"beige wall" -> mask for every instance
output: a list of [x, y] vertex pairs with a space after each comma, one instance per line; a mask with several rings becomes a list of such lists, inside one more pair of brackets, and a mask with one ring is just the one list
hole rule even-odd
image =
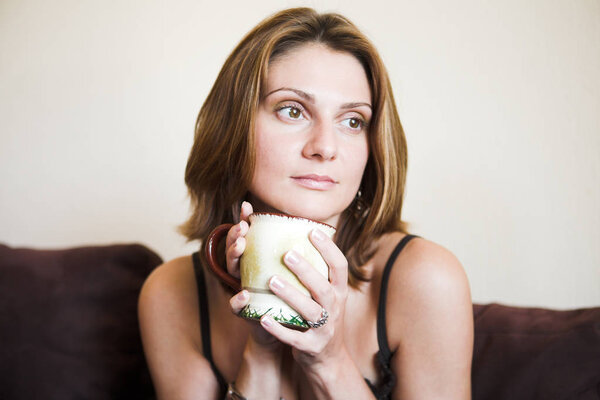
[[286, 5], [308, 4], [320, 10], [336, 9], [354, 20], [374, 40], [389, 68], [409, 143], [409, 169], [405, 215], [416, 233], [445, 245], [457, 254], [469, 273], [474, 301], [567, 308], [600, 305], [600, 2], [593, 0], [557, 1], [542, 0], [489, 2], [469, 1], [373, 1], [253, 2], [151, 1], [2, 0], [0, 8], [0, 241], [13, 245], [52, 247], [131, 241], [143, 242], [166, 259], [192, 251], [174, 227], [185, 219], [188, 208], [182, 174], [192, 138], [195, 116], [226, 56], [243, 34], [263, 17]]

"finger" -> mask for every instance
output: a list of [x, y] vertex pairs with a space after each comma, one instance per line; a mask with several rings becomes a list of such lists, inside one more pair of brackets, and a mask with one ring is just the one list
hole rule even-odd
[[291, 285], [284, 279], [278, 276], [273, 276], [269, 281], [269, 286], [272, 291], [294, 309], [301, 314], [304, 319], [312, 321], [318, 320], [321, 316], [322, 306], [318, 304], [314, 300], [298, 290], [297, 288]]
[[265, 315], [260, 319], [261, 326], [269, 333], [280, 341], [301, 351], [305, 351], [308, 350], [304, 344], [307, 340], [302, 337], [307, 334], [312, 335], [312, 333], [306, 332], [302, 332], [287, 328], [277, 322], [269, 315]]
[[244, 251], [246, 246], [246, 241], [244, 237], [238, 237], [236, 241], [226, 250], [226, 259], [228, 272], [234, 276], [239, 277], [239, 264], [240, 258]]
[[249, 202], [245, 201], [243, 202], [242, 202], [240, 214], [240, 219], [243, 221], [249, 222], [249, 217], [253, 212], [253, 208], [252, 206]]
[[315, 228], [310, 235], [310, 239], [312, 243], [319, 252], [329, 267], [329, 277], [332, 285], [338, 289], [347, 288], [348, 276], [348, 262], [341, 250], [337, 247], [335, 243], [321, 231]]
[[309, 290], [316, 302], [326, 307], [331, 305], [334, 300], [334, 294], [332, 290], [332, 286], [326, 278], [303, 257], [294, 250], [289, 250], [284, 257], [284, 262], [288, 267], [296, 276], [303, 285]]
[[232, 297], [230, 299], [230, 305], [232, 313], [236, 314], [236, 315], [240, 313], [243, 308], [248, 304], [249, 298], [249, 294], [247, 290], [242, 290]]
[[232, 227], [231, 227], [227, 234], [226, 241], [226, 248], [229, 248], [238, 238], [246, 235], [248, 231], [249, 227], [247, 221], [242, 221]]

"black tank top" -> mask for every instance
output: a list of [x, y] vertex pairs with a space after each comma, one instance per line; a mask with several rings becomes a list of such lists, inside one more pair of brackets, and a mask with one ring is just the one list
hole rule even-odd
[[[380, 373], [381, 378], [379, 383], [375, 385], [365, 378], [365, 380], [377, 399], [390, 399], [392, 391], [396, 383], [396, 378], [391, 369], [391, 360], [393, 353], [389, 347], [386, 330], [385, 311], [389, 276], [392, 268], [397, 257], [409, 241], [418, 236], [410, 235], [406, 235], [398, 244], [391, 254], [385, 266], [382, 277], [378, 307], [377, 314], [377, 337], [379, 348], [376, 358]], [[227, 384], [215, 365], [212, 354], [208, 308], [208, 301], [206, 291], [206, 284], [203, 270], [198, 251], [192, 255], [195, 274], [197, 282], [200, 317], [200, 322], [202, 341], [202, 346], [204, 357], [208, 360], [220, 386], [220, 399], [224, 396], [227, 388]]]

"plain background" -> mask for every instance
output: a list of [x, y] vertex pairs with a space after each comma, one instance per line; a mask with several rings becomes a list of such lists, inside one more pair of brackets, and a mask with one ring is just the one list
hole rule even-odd
[[227, 55], [248, 30], [269, 14], [289, 6], [306, 5], [342, 13], [355, 22], [377, 46], [387, 66], [409, 144], [409, 169], [404, 215], [413, 232], [446, 246], [460, 258], [469, 276], [474, 302], [566, 308], [600, 305], [600, 8], [599, 0], [413, 1], [277, 1], [237, 2], [150, 0], [139, 1], [1, 0], [0, 11], [0, 241], [15, 246], [54, 248], [122, 242], [141, 242], [168, 259], [194, 251], [198, 244], [187, 244], [175, 229], [188, 215], [188, 199], [182, 176], [191, 144], [196, 115]]

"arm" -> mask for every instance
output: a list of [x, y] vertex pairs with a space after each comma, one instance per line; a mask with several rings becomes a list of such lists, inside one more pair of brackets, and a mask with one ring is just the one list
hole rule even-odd
[[197, 310], [190, 296], [195, 293], [195, 288], [193, 272], [184, 259], [177, 259], [164, 264], [153, 271], [144, 284], [139, 299], [138, 310], [141, 335], [145, 354], [158, 399], [179, 399], [216, 398], [219, 390], [217, 380], [208, 362], [202, 354], [200, 334], [197, 322]]
[[303, 315], [308, 321], [317, 321], [321, 316], [322, 307], [327, 310], [329, 317], [325, 325], [302, 332], [286, 328], [269, 317], [263, 317], [261, 323], [266, 330], [282, 342], [291, 346], [294, 358], [306, 374], [312, 392], [304, 397], [319, 399], [374, 399], [373, 395], [346, 348], [344, 336], [344, 320], [345, 306], [348, 290], [348, 273], [347, 260], [334, 242], [321, 233], [321, 237], [313, 231], [310, 237], [311, 242], [321, 254], [328, 265], [330, 281], [321, 275], [304, 259], [296, 253], [289, 251], [283, 259], [290, 269], [311, 292], [312, 298], [307, 297], [288, 284], [281, 278], [272, 278], [270, 282], [271, 290]]
[[390, 287], [386, 314], [390, 347], [397, 350], [392, 360], [392, 366], [398, 377], [398, 383], [394, 392], [394, 398], [411, 399], [470, 399], [471, 387], [470, 383], [473, 342], [473, 321], [471, 297], [467, 278], [459, 261], [449, 252], [440, 246], [422, 239], [417, 239], [410, 244], [397, 260], [390, 277]]
[[[139, 297], [138, 312], [143, 346], [158, 399], [216, 399], [220, 390], [218, 381], [208, 361], [202, 354], [202, 341], [198, 320], [199, 311], [196, 282], [190, 257], [184, 257], [165, 263], [152, 272], [144, 284]], [[230, 361], [230, 368], [238, 374], [225, 378], [233, 380], [255, 398], [278, 398], [281, 366], [281, 344], [256, 324], [251, 324], [251, 335], [243, 336], [237, 335], [238, 348], [244, 349], [239, 359]], [[247, 203], [241, 215], [242, 222], [230, 230], [227, 240], [227, 262], [230, 273], [239, 275], [239, 257], [243, 252], [245, 245], [244, 235], [247, 231], [247, 217], [253, 210]], [[243, 291], [230, 299], [231, 310], [236, 313], [245, 305], [247, 292]], [[245, 349], [242, 344], [246, 337]], [[227, 308], [220, 306], [227, 313]]]
[[[250, 334], [244, 350], [241, 365], [235, 380], [236, 388], [248, 398], [279, 399], [281, 375], [281, 368], [282, 348], [281, 343], [267, 332], [259, 325], [250, 322]], [[253, 211], [251, 204], [244, 201], [241, 206], [240, 222], [232, 227], [228, 233], [226, 241], [226, 259], [228, 272], [235, 277], [240, 277], [240, 259], [245, 249], [246, 244], [245, 235], [249, 232], [248, 220]], [[247, 290], [242, 290], [230, 299], [230, 306], [233, 314], [238, 315], [247, 304], [249, 300], [249, 294]]]
[[[174, 260], [159, 267], [149, 276], [141, 291], [138, 308], [141, 334], [146, 357], [158, 399], [217, 399], [220, 387], [209, 363], [202, 354], [202, 346], [198, 320], [198, 308], [195, 301], [196, 293], [195, 278], [188, 258]], [[281, 356], [281, 344], [265, 333], [260, 326], [253, 324], [255, 329], [260, 329], [264, 334], [250, 335], [246, 343], [235, 380], [238, 387], [251, 398], [278, 398], [279, 391]], [[244, 300], [238, 296], [233, 297], [230, 302], [233, 309], [243, 306]]]

